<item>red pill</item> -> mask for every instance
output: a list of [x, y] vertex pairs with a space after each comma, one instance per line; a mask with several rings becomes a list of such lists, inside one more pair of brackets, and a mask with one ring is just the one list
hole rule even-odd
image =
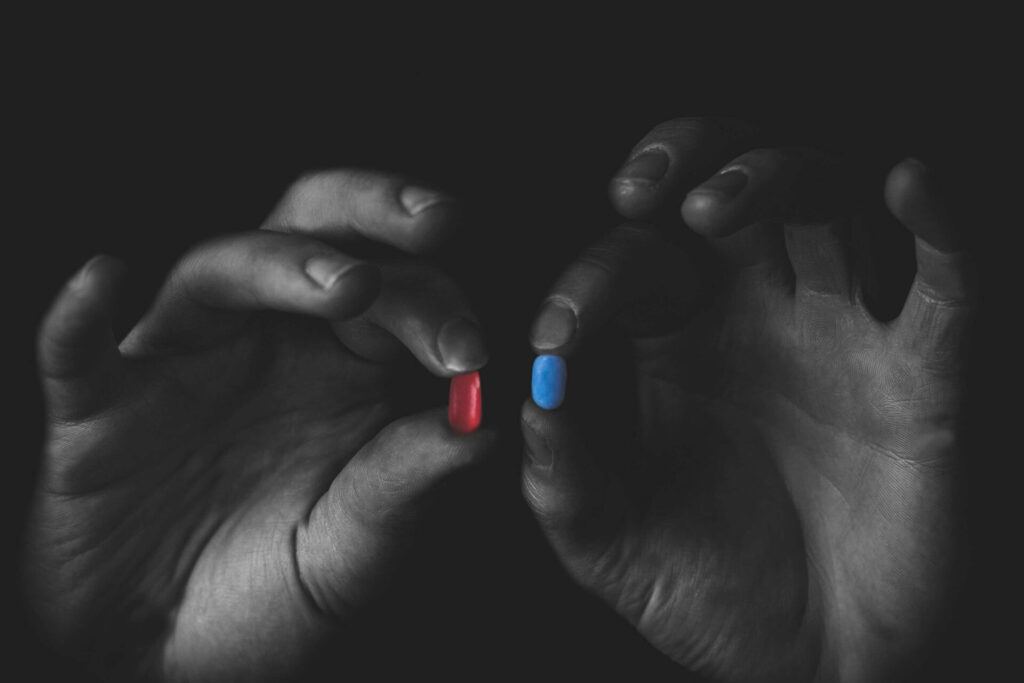
[[473, 432], [480, 424], [482, 417], [482, 402], [480, 378], [478, 371], [453, 377], [451, 381], [448, 411], [448, 420], [453, 430], [460, 434], [467, 434]]

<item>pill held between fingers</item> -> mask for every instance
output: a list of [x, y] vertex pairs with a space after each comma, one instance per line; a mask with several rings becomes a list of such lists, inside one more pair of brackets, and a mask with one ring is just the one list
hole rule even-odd
[[478, 371], [454, 376], [451, 381], [448, 411], [448, 421], [454, 431], [460, 434], [467, 434], [475, 431], [482, 421], [482, 399], [480, 378]]
[[534, 360], [532, 375], [532, 396], [534, 401], [539, 407], [549, 410], [557, 409], [564, 401], [567, 377], [566, 364], [563, 357], [551, 355], [540, 355]]

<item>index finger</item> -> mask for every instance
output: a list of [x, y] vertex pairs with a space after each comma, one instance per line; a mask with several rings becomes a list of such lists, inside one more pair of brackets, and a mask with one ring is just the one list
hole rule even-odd
[[697, 296], [699, 276], [688, 256], [680, 248], [665, 241], [652, 225], [627, 223], [617, 227], [587, 249], [564, 270], [550, 291], [535, 319], [530, 334], [531, 347], [539, 354], [567, 356], [575, 352], [586, 338], [602, 330], [609, 321], [616, 319], [632, 336], [659, 336], [682, 326]]
[[387, 244], [406, 252], [419, 253], [429, 251], [451, 237], [458, 225], [460, 210], [454, 198], [440, 191], [411, 182], [401, 176], [354, 169], [334, 169], [307, 174], [294, 182], [261, 227], [267, 230], [297, 233], [313, 237], [340, 247], [350, 247], [354, 242], [365, 241]]

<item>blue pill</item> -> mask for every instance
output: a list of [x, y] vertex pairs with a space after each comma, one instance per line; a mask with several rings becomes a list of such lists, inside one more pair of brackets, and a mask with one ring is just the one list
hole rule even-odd
[[532, 394], [534, 402], [540, 407], [549, 410], [557, 409], [563, 402], [565, 395], [567, 372], [564, 358], [552, 355], [540, 355], [534, 361], [532, 373]]

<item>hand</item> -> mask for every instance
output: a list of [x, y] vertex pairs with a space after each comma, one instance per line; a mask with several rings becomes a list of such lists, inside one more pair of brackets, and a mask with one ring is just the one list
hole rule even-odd
[[[547, 412], [528, 400], [522, 414], [525, 443], [524, 494], [568, 573], [633, 624], [648, 641], [679, 664], [719, 680], [885, 681], [914, 667], [949, 601], [953, 576], [957, 446], [963, 339], [971, 306], [957, 233], [927, 167], [911, 159], [894, 166], [881, 188], [889, 213], [916, 237], [917, 273], [898, 318], [882, 323], [866, 309], [850, 238], [872, 214], [852, 211], [855, 192], [841, 166], [821, 153], [795, 149], [755, 149], [732, 159], [727, 151], [747, 134], [735, 125], [685, 119], [656, 128], [636, 149], [658, 149], [625, 169], [646, 168], [648, 180], [614, 179], [611, 199], [624, 216], [647, 217], [697, 182], [680, 206], [685, 223], [702, 238], [702, 252], [648, 224], [623, 224], [568, 268], [554, 286], [532, 329], [534, 351], [570, 357], [568, 395], [563, 408]], [[633, 355], [626, 360], [636, 384], [636, 413], [608, 418], [618, 397], [601, 392], [601, 380], [584, 374], [615, 372], [606, 353], [596, 369], [572, 361], [607, 336], [612, 319], [630, 336]], [[724, 276], [714, 285], [700, 273], [698, 255], [724, 263]], [[716, 157], [721, 172], [707, 178]], [[573, 393], [574, 381], [590, 390]]]
[[[442, 195], [407, 185], [397, 178], [350, 170], [314, 174], [295, 183], [261, 230], [227, 236], [197, 246], [174, 268], [151, 309], [118, 346], [108, 326], [121, 266], [109, 257], [94, 258], [61, 292], [39, 332], [39, 364], [49, 413], [44, 468], [35, 498], [26, 568], [31, 600], [44, 630], [63, 649], [105, 675], [133, 680], [298, 680], [375, 597], [409, 545], [418, 510], [439, 481], [486, 455], [494, 438], [485, 428], [463, 437], [449, 429], [443, 408], [402, 417], [407, 398], [429, 375], [405, 360], [414, 358], [434, 376], [447, 377], [481, 368], [488, 358], [473, 314], [454, 283], [432, 267], [407, 257], [376, 264], [352, 256], [351, 248], [382, 245], [413, 254], [436, 248], [453, 230], [458, 208]], [[439, 404], [447, 398], [447, 387], [432, 386]]]

